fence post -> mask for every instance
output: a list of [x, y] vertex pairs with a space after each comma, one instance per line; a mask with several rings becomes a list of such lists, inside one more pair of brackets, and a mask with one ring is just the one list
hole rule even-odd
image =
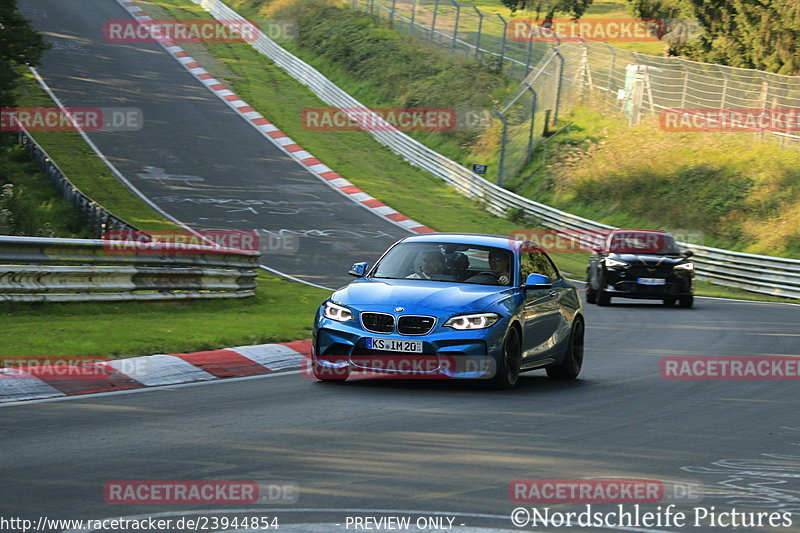
[[681, 61], [683, 68], [684, 75], [682, 95], [681, 98], [681, 110], [685, 110], [687, 103], [688, 81], [688, 70], [685, 64]]
[[395, 14], [396, 6], [396, 0], [392, 0], [391, 11], [390, 9], [389, 18], [389, 25], [393, 27], [393, 19]]
[[369, 11], [370, 15], [373, 15], [374, 13], [374, 8], [375, 0], [370, 0], [370, 6]]
[[507, 41], [508, 25], [504, 18], [498, 13], [497, 15], [503, 25], [503, 34], [501, 44], [500, 56], [499, 61], [499, 70], [502, 74], [503, 66], [503, 62], [505, 58], [505, 54], [507, 45]]
[[613, 108], [613, 103], [617, 100], [617, 95], [615, 90], [616, 84], [613, 76], [616, 66], [616, 53], [614, 47], [608, 44], [609, 43], [604, 43], [611, 52], [611, 64], [608, 72], [607, 81], [607, 85], [608, 93], [610, 96], [611, 107]]
[[501, 121], [503, 128], [498, 166], [497, 183], [498, 186], [502, 186], [504, 166], [505, 155], [507, 139], [507, 129], [508, 125], [504, 116], [498, 110], [492, 110], [491, 113]]
[[479, 19], [478, 29], [477, 33], [476, 50], [476, 57], [478, 57], [480, 53], [480, 48], [482, 32], [483, 20], [483, 12], [476, 7], [474, 5], [473, 8], [478, 15]]
[[527, 153], [526, 166], [532, 158], [533, 147], [534, 141], [534, 129], [536, 112], [537, 102], [538, 97], [537, 93], [529, 83], [524, 83], [531, 92], [533, 96], [532, 98], [531, 115], [531, 125], [529, 133], [529, 137]]
[[[762, 103], [761, 107], [765, 112], [768, 107], [769, 103], [769, 94], [770, 88], [769, 79], [765, 77], [764, 73], [762, 73], [762, 93], [763, 95], [761, 99]], [[763, 127], [759, 133], [759, 138], [763, 140], [764, 134], [764, 129]]]
[[456, 9], [455, 25], [454, 25], [452, 45], [452, 50], [455, 51], [458, 33], [458, 29], [460, 17], [460, 4], [454, 0], [450, 0]]
[[726, 109], [726, 102], [729, 83], [729, 77], [727, 73], [721, 65], [717, 65], [717, 69], [724, 78], [720, 107], [720, 109]]
[[432, 22], [431, 29], [431, 40], [434, 40], [434, 36], [437, 17], [439, 4], [439, 0], [435, 0], [435, 5]]
[[532, 57], [532, 50], [533, 36], [532, 34], [533, 30], [531, 25], [526, 19], [525, 23], [528, 29], [528, 45], [526, 59], [525, 69], [526, 71], [524, 75], [526, 77], [528, 73], [529, 73], [531, 69], [530, 65]]
[[413, 30], [415, 23], [416, 8], [417, 6], [417, 0], [412, 0], [412, 9], [410, 21], [409, 26], [409, 32], [410, 34]]
[[553, 112], [553, 117], [552, 126], [557, 123], [560, 105], [563, 73], [564, 69], [564, 59], [556, 47], [552, 48], [559, 61], [558, 75], [556, 81], [557, 85], [555, 95], [555, 102]]

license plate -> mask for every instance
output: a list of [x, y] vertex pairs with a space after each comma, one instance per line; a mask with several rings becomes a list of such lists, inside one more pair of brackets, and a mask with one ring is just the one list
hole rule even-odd
[[665, 285], [667, 281], [663, 278], [638, 278], [638, 283], [642, 285]]
[[415, 341], [375, 338], [367, 338], [367, 348], [371, 349], [397, 352], [422, 353], [423, 345], [423, 341]]

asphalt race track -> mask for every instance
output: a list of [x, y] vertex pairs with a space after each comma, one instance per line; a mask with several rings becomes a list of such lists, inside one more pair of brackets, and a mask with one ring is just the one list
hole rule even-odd
[[[663, 379], [659, 367], [664, 356], [800, 356], [800, 306], [750, 303], [699, 298], [694, 309], [666, 308], [656, 303], [617, 303], [607, 308], [586, 306], [586, 358], [580, 381], [568, 383], [551, 381], [541, 372], [527, 373], [514, 391], [492, 391], [478, 384], [431, 381], [353, 381], [342, 384], [321, 383], [293, 371], [259, 377], [0, 407], [0, 434], [4, 455], [0, 472], [0, 518], [96, 519], [118, 517], [278, 517], [281, 530], [295, 532], [361, 531], [354, 518], [410, 517], [412, 526], [420, 519], [428, 526], [406, 531], [731, 531], [704, 518], [699, 527], [568, 527], [555, 524], [515, 527], [509, 516], [516, 507], [566, 512], [585, 510], [585, 503], [528, 504], [511, 502], [507, 488], [512, 480], [604, 478], [647, 479], [690, 484], [693, 494], [676, 502], [676, 509], [692, 514], [696, 507], [715, 512], [793, 512], [792, 527], [748, 527], [737, 531], [800, 531], [800, 397], [796, 380], [703, 381]], [[130, 180], [169, 213], [195, 226], [302, 230], [330, 228], [339, 232], [336, 237], [303, 239], [298, 253], [266, 257], [268, 266], [332, 287], [346, 278], [331, 274], [358, 259], [371, 259], [404, 232], [350, 202], [284, 157], [155, 45], [109, 45], [101, 39], [102, 21], [128, 17], [113, 0], [21, 0], [20, 7], [47, 11], [33, 22], [62, 46], [48, 53], [40, 72], [68, 106], [141, 106], [148, 122], [141, 132], [90, 135]], [[104, 497], [104, 485], [114, 480], [248, 480], [299, 488], [299, 498], [254, 505], [109, 504]], [[301, 210], [297, 213], [227, 213], [222, 209], [162, 199], [173, 197], [262, 199]], [[163, 168], [168, 174], [202, 177], [179, 185], [136, 177], [147, 167]], [[595, 511], [612, 512], [616, 504], [592, 504]], [[664, 503], [641, 503], [641, 510], [657, 511]], [[364, 233], [364, 238], [339, 239], [345, 232]], [[21, 530], [0, 524], [2, 533]]]
[[81, 108], [139, 108], [145, 123], [139, 131], [87, 132], [92, 140], [129, 181], [162, 210], [195, 229], [226, 229], [257, 230], [267, 241], [271, 235], [276, 243], [261, 261], [267, 266], [313, 283], [335, 288], [348, 281], [347, 270], [356, 260], [374, 261], [388, 246], [409, 232], [371, 213], [318, 179], [262, 137], [260, 133], [192, 76], [158, 44], [108, 43], [103, 34], [103, 24], [109, 20], [134, 20], [114, 0], [20, 0], [19, 5], [54, 48], [46, 53], [38, 71], [65, 106]]
[[[670, 309], [644, 303], [587, 308], [587, 356], [582, 379], [574, 383], [551, 382], [540, 372], [527, 373], [513, 392], [496, 392], [474, 385], [449, 382], [371, 381], [325, 384], [295, 373], [235, 381], [0, 408], [4, 460], [0, 490], [2, 515], [77, 519], [204, 511], [200, 506], [150, 505], [111, 505], [104, 502], [103, 485], [111, 480], [245, 479], [298, 485], [301, 499], [274, 512], [266, 505], [257, 514], [278, 516], [281, 523], [344, 523], [347, 516], [370, 514], [348, 510], [406, 510], [506, 517], [517, 505], [508, 499], [508, 483], [516, 479], [572, 479], [588, 477], [640, 478], [695, 483], [702, 502], [677, 505], [688, 510], [700, 505], [756, 511], [799, 511], [800, 424], [796, 381], [677, 381], [661, 379], [658, 363], [664, 355], [796, 355], [800, 307], [700, 299], [696, 310]], [[466, 525], [513, 529], [508, 518], [483, 518], [457, 517]], [[580, 510], [580, 504], [557, 504], [553, 508]], [[651, 528], [660, 531], [698, 531], [703, 529]]]

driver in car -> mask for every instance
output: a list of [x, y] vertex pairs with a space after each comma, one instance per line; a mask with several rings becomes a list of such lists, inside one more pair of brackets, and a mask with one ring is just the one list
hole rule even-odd
[[511, 281], [509, 263], [509, 257], [507, 253], [494, 252], [490, 252], [489, 259], [489, 264], [492, 272], [497, 278], [498, 284], [503, 285], [509, 285]]
[[443, 277], [442, 275], [445, 269], [445, 261], [443, 255], [437, 251], [428, 251], [423, 253], [423, 258], [421, 268], [419, 272], [415, 272], [406, 277], [409, 279], [437, 279], [441, 280]]

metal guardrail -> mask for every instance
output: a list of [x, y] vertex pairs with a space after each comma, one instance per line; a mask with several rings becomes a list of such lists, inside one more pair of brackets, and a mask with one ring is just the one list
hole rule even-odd
[[90, 228], [97, 237], [101, 237], [109, 230], [137, 230], [137, 228], [129, 224], [111, 213], [101, 205], [83, 193], [79, 188], [75, 186], [53, 160], [42, 146], [38, 144], [22, 125], [18, 125], [18, 140], [20, 144], [62, 197], [71, 204], [80, 214], [86, 226]]
[[214, 298], [237, 298], [253, 296], [255, 292], [259, 253], [208, 246], [193, 246], [189, 248], [171, 243], [152, 242], [138, 243], [122, 241], [0, 236], [0, 301], [43, 301], [54, 302], [195, 299]]
[[[499, 216], [506, 216], [510, 209], [521, 209], [537, 218], [543, 226], [550, 228], [589, 231], [614, 227], [570, 214], [513, 193], [488, 181], [405, 134], [392, 128], [379, 128], [387, 131], [368, 131], [373, 137], [412, 164], [425, 170], [444, 181], [461, 193], [482, 203], [488, 211]], [[800, 298], [800, 260], [749, 254], [684, 243], [678, 243], [694, 252], [698, 278], [709, 280], [716, 284], [741, 288], [760, 293], [791, 298]], [[341, 108], [355, 108], [366, 109], [366, 107], [305, 62], [291, 54], [261, 32], [250, 44], [307, 87], [326, 103]], [[222, 22], [246, 20], [220, 0], [192, 0]], [[376, 123], [381, 118], [375, 115]]]

